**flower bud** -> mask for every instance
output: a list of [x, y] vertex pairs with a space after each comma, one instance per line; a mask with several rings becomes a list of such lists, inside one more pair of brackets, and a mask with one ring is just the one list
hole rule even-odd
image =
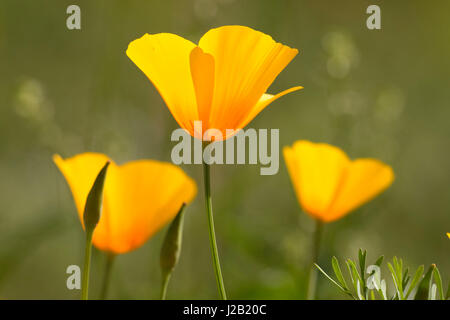
[[93, 232], [100, 219], [102, 209], [103, 193], [104, 183], [106, 176], [107, 171], [110, 161], [107, 161], [97, 176], [91, 189], [88, 194], [86, 201], [83, 217], [84, 224], [86, 232]]
[[177, 215], [172, 222], [167, 232], [161, 249], [160, 260], [160, 265], [164, 276], [169, 275], [173, 270], [178, 262], [181, 250], [182, 240], [182, 235], [184, 219], [184, 210], [186, 205], [187, 204], [183, 203]]

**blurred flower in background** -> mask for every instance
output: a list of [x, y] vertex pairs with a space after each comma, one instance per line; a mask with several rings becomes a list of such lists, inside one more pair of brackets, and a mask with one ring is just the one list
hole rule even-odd
[[211, 21], [216, 18], [221, 8], [231, 4], [236, 0], [194, 0], [194, 10], [195, 16], [201, 20], [206, 21]]
[[392, 168], [375, 159], [358, 159], [351, 161], [345, 153], [336, 147], [322, 143], [317, 144], [306, 141], [297, 141], [290, 147], [285, 147], [283, 151], [289, 173], [299, 201], [304, 211], [314, 218], [324, 222], [329, 222], [339, 219], [371, 199], [388, 187], [393, 182], [394, 176]]
[[15, 108], [16, 113], [22, 117], [40, 124], [44, 124], [49, 121], [53, 120], [53, 107], [46, 95], [42, 83], [33, 78], [26, 78], [20, 82], [17, 92]]
[[350, 70], [358, 65], [359, 61], [359, 53], [351, 36], [347, 32], [341, 31], [332, 31], [324, 35], [322, 40], [322, 44], [328, 56], [327, 61], [327, 70], [330, 75], [335, 78], [344, 78], [349, 74]]
[[295, 141], [292, 147], [284, 147], [283, 151], [289, 174], [293, 184], [297, 198], [304, 212], [314, 218], [316, 227], [313, 236], [313, 245], [311, 257], [311, 268], [307, 290], [307, 299], [316, 299], [316, 285], [317, 273], [313, 265], [319, 261], [323, 223], [328, 223], [339, 219], [371, 199], [388, 187], [393, 182], [394, 176], [392, 168], [375, 159], [358, 159], [351, 161], [343, 151], [331, 145], [323, 143], [313, 143], [305, 140]]
[[81, 147], [81, 140], [79, 136], [67, 133], [59, 126], [55, 119], [55, 114], [54, 105], [48, 96], [43, 82], [31, 77], [24, 77], [19, 83], [14, 98], [13, 109], [15, 113], [25, 120], [35, 129], [38, 140], [42, 145], [53, 150], [65, 150], [71, 147]]
[[404, 93], [397, 87], [389, 87], [380, 91], [377, 97], [374, 110], [374, 115], [377, 120], [390, 124], [401, 116], [405, 108], [406, 100]]
[[195, 0], [194, 5], [194, 10], [197, 17], [204, 20], [210, 20], [216, 17], [218, 10], [218, 5], [216, 1], [206, 0]]
[[[175, 216], [183, 203], [191, 203], [197, 192], [195, 182], [190, 178], [178, 167], [169, 163], [150, 160], [131, 161], [120, 166], [111, 161], [105, 182], [103, 207], [100, 220], [94, 232], [93, 243], [98, 249], [115, 254], [125, 253], [135, 249], [142, 245], [145, 241], [159, 230]], [[72, 192], [80, 219], [82, 222], [85, 200], [88, 193], [99, 171], [109, 158], [103, 154], [93, 153], [84, 153], [64, 160], [58, 155], [54, 155], [54, 161], [66, 179]]]
[[363, 95], [359, 92], [355, 90], [342, 90], [332, 93], [329, 99], [328, 104], [329, 109], [333, 115], [346, 115], [357, 116], [361, 114], [364, 110], [367, 104], [366, 100]]

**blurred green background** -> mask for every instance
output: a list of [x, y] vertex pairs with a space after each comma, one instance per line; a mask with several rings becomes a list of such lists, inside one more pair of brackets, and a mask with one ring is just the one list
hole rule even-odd
[[[435, 1], [432, 5], [424, 1], [272, 1], [264, 0], [97, 1], [1, 0], [0, 9], [0, 299], [78, 298], [80, 292], [66, 289], [66, 267], [71, 264], [83, 265], [84, 237], [68, 187], [50, 158], [55, 152], [67, 157], [85, 151], [104, 152], [119, 163], [141, 158], [149, 158], [170, 161], [170, 134], [177, 125], [154, 87], [125, 54], [128, 43], [146, 33], [172, 32], [196, 42], [210, 28], [228, 24], [246, 25], [271, 35], [278, 41], [299, 49], [300, 53], [272, 85], [270, 92], [274, 93], [294, 85], [303, 85], [305, 89], [282, 98], [261, 113], [250, 125], [254, 128], [280, 128], [280, 146], [302, 139], [336, 144], [353, 157], [376, 157], [393, 166], [397, 180], [384, 194], [341, 220], [326, 226], [320, 262], [329, 271], [332, 254], [342, 258], [355, 257], [360, 247], [368, 250], [370, 262], [382, 253], [390, 260], [394, 254], [404, 258], [406, 264], [414, 268], [421, 264], [437, 263], [446, 282], [450, 274], [450, 241], [444, 234], [450, 231], [450, 107], [450, 57], [449, 1]], [[260, 176], [258, 165], [214, 166], [212, 170], [213, 196], [217, 233], [225, 282], [230, 299], [299, 299], [304, 297], [313, 223], [299, 208], [282, 157], [279, 172], [273, 176]], [[182, 168], [199, 183], [199, 194], [187, 211], [182, 257], [169, 286], [168, 298], [183, 299], [217, 298], [217, 293], [209, 247], [206, 215], [203, 203], [202, 166], [187, 165]], [[165, 228], [139, 249], [118, 258], [114, 267], [110, 298], [157, 299], [160, 287], [159, 252]], [[90, 294], [93, 299], [98, 295], [105, 258], [97, 250], [94, 254]], [[366, 28], [366, 9], [371, 3], [381, 6], [382, 30], [372, 31]], [[66, 6], [77, 3], [81, 8], [81, 30], [66, 29]], [[319, 275], [319, 298], [342, 299], [346, 297]]]

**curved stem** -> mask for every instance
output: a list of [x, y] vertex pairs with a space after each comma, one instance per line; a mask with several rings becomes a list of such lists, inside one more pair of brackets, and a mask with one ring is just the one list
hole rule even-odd
[[207, 215], [208, 215], [209, 233], [210, 243], [212, 254], [213, 262], [215, 270], [215, 274], [219, 293], [222, 300], [226, 300], [227, 299], [221, 270], [216, 240], [213, 215], [211, 195], [210, 188], [210, 166], [203, 160], [204, 177], [205, 199]]
[[93, 230], [86, 230], [86, 236], [85, 253], [84, 264], [82, 280], [82, 292], [81, 299], [84, 300], [88, 300], [89, 275], [90, 271], [91, 254], [92, 248], [92, 240]]
[[171, 277], [171, 273], [169, 272], [168, 272], [164, 274], [162, 278], [162, 283], [160, 297], [161, 300], [166, 300], [166, 296], [167, 292], [168, 284]]
[[100, 300], [104, 300], [106, 299], [109, 287], [110, 279], [111, 275], [111, 271], [115, 258], [116, 255], [112, 253], [107, 253], [107, 257], [103, 279], [102, 289], [101, 291]]
[[321, 237], [323, 227], [323, 223], [320, 220], [316, 219], [315, 224], [315, 229], [313, 237], [313, 247], [311, 263], [311, 268], [309, 274], [309, 278], [307, 292], [307, 300], [315, 300], [316, 289], [317, 275], [317, 270], [314, 266], [314, 263], [317, 263], [318, 261], [320, 249]]

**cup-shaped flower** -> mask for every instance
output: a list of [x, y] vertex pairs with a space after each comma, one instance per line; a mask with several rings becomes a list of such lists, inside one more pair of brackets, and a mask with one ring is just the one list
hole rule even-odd
[[391, 185], [394, 179], [394, 174], [392, 168], [378, 160], [366, 158], [351, 160], [340, 148], [324, 143], [316, 143], [302, 140], [294, 143], [292, 147], [284, 147], [283, 151], [288, 170], [299, 202], [303, 210], [314, 218], [324, 222], [329, 222], [339, 219], [370, 200]]
[[67, 159], [63, 159], [58, 155], [53, 156], [54, 161], [64, 176], [71, 190], [80, 219], [83, 225], [83, 212], [87, 196], [98, 173], [108, 160], [110, 163], [104, 184], [103, 195], [103, 205], [100, 220], [93, 234], [93, 243], [98, 249], [116, 254], [126, 253], [141, 246], [149, 238], [175, 217], [183, 203], [190, 203], [196, 195], [197, 190], [195, 182], [184, 173], [182, 169], [172, 164], [151, 160], [142, 160], [134, 161], [118, 166], [105, 155], [97, 153], [83, 153]]
[[[273, 101], [288, 93], [303, 88], [299, 86], [291, 88], [274, 95], [265, 92], [278, 75], [297, 54], [298, 50], [276, 42], [268, 35], [244, 26], [223, 26], [209, 31], [201, 38], [198, 45], [174, 34], [167, 33], [147, 34], [129, 44], [126, 54], [144, 73], [158, 90], [173, 116], [180, 126], [188, 131], [192, 136], [202, 138], [201, 134], [194, 126], [194, 121], [202, 121], [202, 133], [211, 128], [219, 130], [224, 138], [231, 136], [225, 129], [237, 130], [242, 129], [260, 112]], [[221, 140], [216, 135], [214, 140]]]

